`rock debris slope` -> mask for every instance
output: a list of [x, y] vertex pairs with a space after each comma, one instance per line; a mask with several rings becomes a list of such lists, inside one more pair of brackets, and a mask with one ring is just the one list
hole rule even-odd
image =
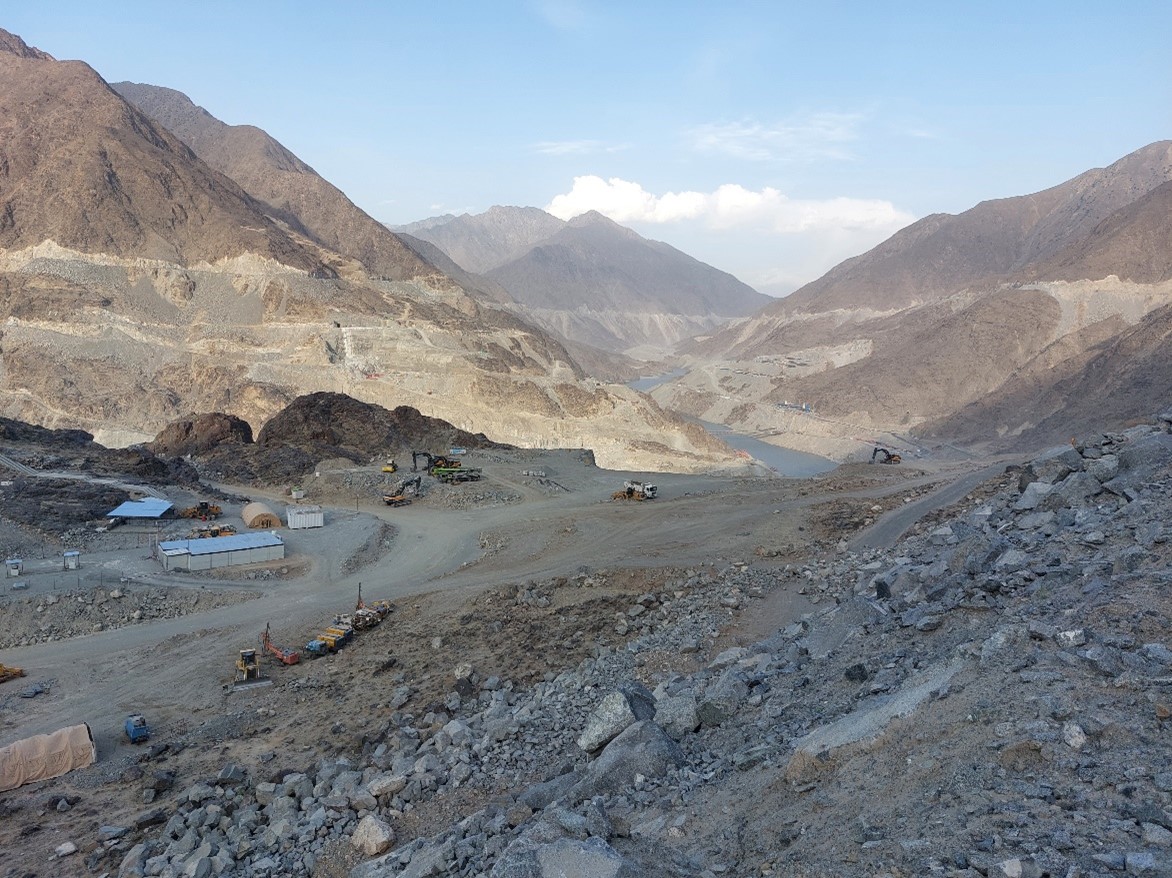
[[[620, 876], [1036, 876], [1166, 875], [1172, 873], [1172, 782], [1166, 733], [1172, 714], [1169, 581], [1172, 558], [1172, 416], [1171, 411], [1159, 422], [1051, 453], [1007, 472], [890, 549], [853, 555], [843, 542], [825, 557], [781, 567], [739, 563], [714, 572], [691, 571], [637, 601], [615, 619], [616, 630], [638, 634], [622, 652], [603, 652], [528, 688], [457, 665], [444, 701], [407, 713], [410, 689], [383, 692], [389, 721], [356, 752], [321, 760], [306, 770], [276, 772], [235, 764], [181, 792], [167, 792], [130, 827], [103, 827], [105, 843], [121, 857], [117, 875], [334, 875], [349, 858], [362, 858], [350, 878]], [[704, 657], [703, 649], [734, 612], [752, 613], [773, 590], [801, 588], [816, 610], [758, 641]], [[412, 838], [402, 832], [416, 808], [445, 799], [452, 803], [450, 826]], [[515, 592], [517, 602], [544, 600], [542, 584]]]

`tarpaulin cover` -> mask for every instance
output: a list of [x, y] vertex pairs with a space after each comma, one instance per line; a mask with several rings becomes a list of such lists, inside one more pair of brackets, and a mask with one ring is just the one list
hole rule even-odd
[[17, 741], [0, 749], [0, 792], [15, 789], [27, 783], [58, 777], [72, 770], [90, 765], [96, 760], [96, 749], [88, 724], [79, 724], [48, 734], [39, 735]]

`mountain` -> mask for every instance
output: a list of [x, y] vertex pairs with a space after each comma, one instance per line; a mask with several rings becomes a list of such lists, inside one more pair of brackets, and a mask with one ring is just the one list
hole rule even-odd
[[3, 31], [0, 40], [0, 136], [5, 148], [0, 165], [0, 250], [14, 251], [48, 242], [83, 253], [154, 258], [185, 266], [201, 262], [213, 263], [249, 254], [308, 272], [326, 272], [319, 254], [297, 242], [265, 215], [261, 206], [230, 179], [195, 160], [189, 149], [169, 132], [121, 99], [90, 67], [80, 62], [61, 62], [28, 47], [16, 37]]
[[204, 163], [231, 178], [262, 205], [266, 213], [323, 247], [358, 261], [365, 269], [391, 280], [424, 278], [433, 283], [444, 283], [444, 275], [417, 254], [383, 226], [359, 209], [341, 192], [264, 131], [249, 125], [230, 126], [219, 120], [178, 91], [151, 85], [122, 82], [111, 85], [122, 97], [182, 140]]
[[[479, 300], [357, 209], [295, 157], [258, 130], [219, 125], [172, 92], [153, 93], [196, 119], [187, 136], [243, 183], [209, 164], [164, 125], [124, 99], [84, 62], [61, 62], [0, 31], [0, 134], [6, 147], [0, 162], [0, 414], [43, 425], [84, 428], [108, 445], [146, 441], [171, 421], [194, 412], [218, 412], [242, 418], [255, 429], [296, 397], [323, 390], [392, 409], [405, 404], [466, 430], [516, 445], [593, 446], [600, 464], [636, 468], [705, 468], [733, 460], [731, 449], [632, 390], [589, 380], [560, 343], [515, 315]], [[208, 132], [219, 132], [231, 145], [220, 151]]]
[[[1092, 170], [1037, 194], [984, 202], [957, 216], [936, 215], [923, 219], [747, 320], [730, 325], [690, 346], [693, 374], [655, 392], [662, 403], [710, 420], [723, 420], [801, 447], [831, 447], [843, 457], [870, 440], [909, 445], [918, 429], [937, 440], [1008, 447], [1057, 439], [1065, 432], [1061, 407], [1044, 401], [1064, 399], [1062, 387], [1079, 387], [1079, 405], [1128, 417], [1145, 417], [1162, 407], [1154, 386], [1147, 381], [1082, 383], [1079, 376], [1095, 362], [1100, 374], [1127, 375], [1144, 357], [1126, 335], [1172, 300], [1172, 221], [1172, 141], [1147, 145], [1104, 169]], [[1158, 332], [1142, 335], [1153, 345]]]
[[436, 217], [393, 228], [431, 242], [467, 271], [483, 274], [521, 255], [531, 247], [557, 233], [564, 225], [563, 221], [537, 208], [494, 206], [482, 214]]
[[599, 349], [657, 358], [683, 338], [710, 330], [731, 318], [749, 315], [772, 300], [732, 277], [663, 243], [648, 240], [593, 211], [564, 222], [533, 208], [495, 207], [483, 214], [463, 217], [412, 232], [437, 245], [465, 269], [479, 272], [509, 292], [518, 312], [561, 337]]

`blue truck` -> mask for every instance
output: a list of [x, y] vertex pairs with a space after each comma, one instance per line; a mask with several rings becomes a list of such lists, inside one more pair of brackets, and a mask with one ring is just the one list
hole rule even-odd
[[125, 734], [130, 742], [136, 744], [149, 740], [150, 734], [150, 729], [145, 719], [142, 715], [136, 714], [134, 715], [128, 715], [125, 722]]

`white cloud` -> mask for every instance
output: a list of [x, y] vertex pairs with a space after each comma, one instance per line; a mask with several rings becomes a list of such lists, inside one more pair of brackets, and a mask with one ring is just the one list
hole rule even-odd
[[841, 197], [823, 200], [791, 199], [771, 186], [757, 191], [735, 184], [726, 184], [709, 193], [686, 191], [653, 195], [638, 183], [617, 178], [604, 179], [593, 175], [575, 177], [570, 192], [556, 196], [545, 209], [555, 216], [565, 220], [594, 209], [617, 222], [651, 223], [655, 224], [698, 221], [713, 229], [751, 228], [781, 234], [864, 230], [891, 233], [916, 219], [887, 201]]
[[864, 118], [862, 114], [820, 112], [770, 126], [751, 120], [727, 123], [714, 123], [694, 127], [687, 132], [694, 148], [700, 152], [722, 154], [741, 159], [760, 161], [774, 160], [791, 161], [807, 161], [826, 158], [847, 159], [851, 155], [846, 145], [858, 138], [858, 129]]

